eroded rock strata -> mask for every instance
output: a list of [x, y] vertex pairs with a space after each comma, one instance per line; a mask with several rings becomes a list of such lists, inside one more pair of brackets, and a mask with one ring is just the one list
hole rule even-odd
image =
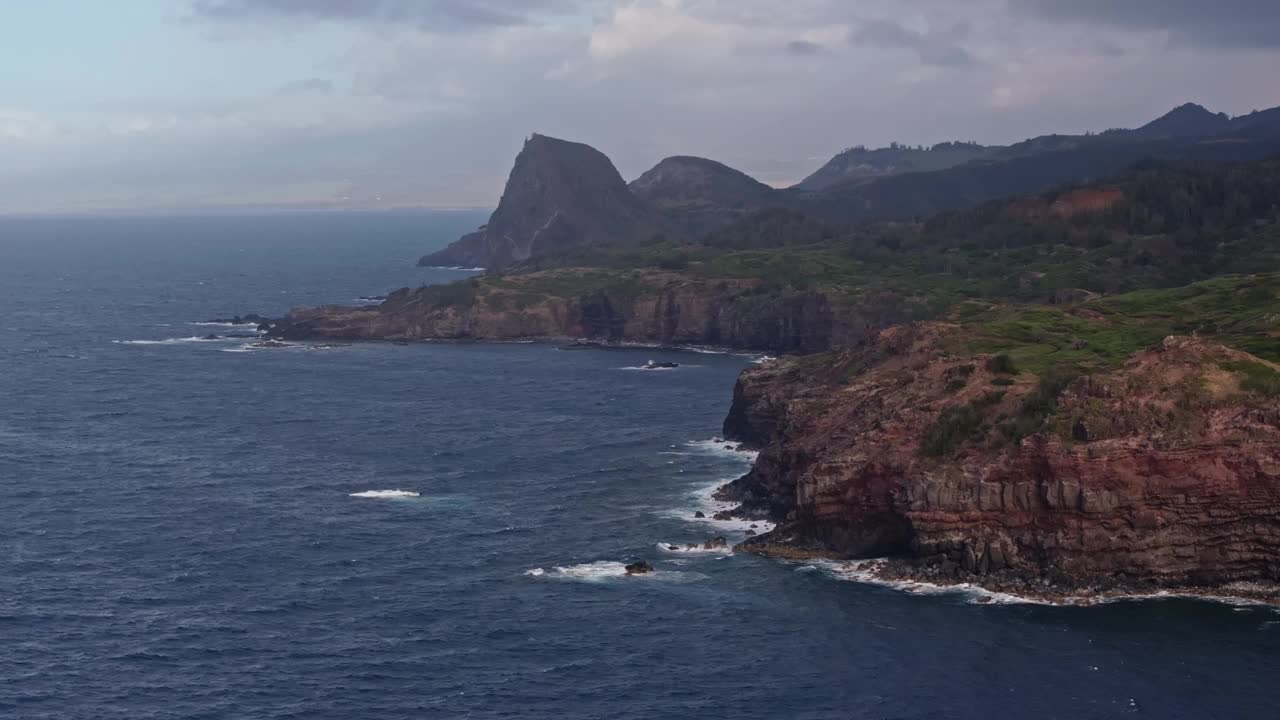
[[722, 496], [743, 503], [739, 513], [778, 520], [775, 531], [747, 540], [740, 549], [783, 557], [898, 558], [886, 571], [892, 575], [1008, 587], [1051, 586], [1061, 591], [1216, 586], [1243, 581], [1280, 581], [1280, 401], [1250, 384], [1250, 370], [1277, 370], [1275, 365], [1208, 341], [1178, 336], [1135, 354], [1117, 368], [1067, 381], [1049, 407], [1043, 379], [994, 373], [988, 356], [966, 352], [953, 325], [929, 323], [888, 329], [852, 350], [816, 358], [797, 358], [746, 371], [738, 384], [725, 433], [763, 450], [751, 472], [723, 489]]
[[[753, 280], [693, 280], [678, 274], [651, 271], [594, 283], [589, 269], [569, 279], [563, 271], [477, 279], [469, 283], [398, 290], [379, 306], [298, 308], [267, 326], [270, 335], [287, 339], [398, 340], [508, 340], [538, 338], [579, 338], [606, 342], [712, 346], [754, 351], [811, 353], [860, 339], [870, 330], [900, 316], [903, 310], [871, 303], [858, 306], [833, 304], [823, 292], [775, 288]], [[572, 285], [573, 291], [558, 290], [558, 286]]]

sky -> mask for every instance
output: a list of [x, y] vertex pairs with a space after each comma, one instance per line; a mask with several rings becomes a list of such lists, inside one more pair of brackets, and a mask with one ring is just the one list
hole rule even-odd
[[1138, 126], [1186, 101], [1234, 115], [1280, 105], [1280, 1], [1257, 0], [676, 0], [0, 0], [0, 213], [144, 212], [236, 207], [493, 207], [522, 140], [534, 132], [586, 142], [608, 154], [628, 180], [668, 155], [689, 154], [718, 159], [775, 186], [795, 183], [846, 146], [960, 140], [1004, 144], [1040, 134]]

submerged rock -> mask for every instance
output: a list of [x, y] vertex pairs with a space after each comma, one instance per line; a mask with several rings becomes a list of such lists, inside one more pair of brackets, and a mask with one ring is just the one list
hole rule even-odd
[[694, 518], [697, 519], [705, 519], [706, 517], [705, 513], [702, 511], [696, 511], [694, 514]]
[[710, 550], [726, 548], [729, 546], [727, 538], [721, 536], [709, 540], [704, 543], [703, 549]]
[[642, 560], [625, 565], [626, 575], [632, 575], [649, 574], [655, 571], [654, 567], [649, 561]]

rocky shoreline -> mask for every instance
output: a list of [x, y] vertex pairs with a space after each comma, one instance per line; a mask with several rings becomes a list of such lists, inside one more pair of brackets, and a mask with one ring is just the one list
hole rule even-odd
[[[1082, 377], [1066, 385], [1053, 416], [1015, 444], [978, 430], [982, 417], [1000, 418], [1035, 399], [1037, 389], [992, 376], [983, 359], [941, 351], [952, 328], [931, 324], [886, 331], [874, 342], [817, 363], [800, 357], [745, 372], [725, 424], [726, 437], [762, 449], [750, 473], [720, 488], [717, 499], [739, 503], [727, 516], [773, 520], [777, 529], [742, 542], [736, 550], [791, 560], [857, 561], [861, 579], [885, 584], [922, 583], [939, 590], [974, 588], [1054, 604], [1085, 604], [1123, 598], [1180, 595], [1280, 604], [1280, 408], [1272, 397], [1250, 395], [1227, 369], [1262, 360], [1194, 338], [1172, 338], [1136, 355], [1115, 371]], [[971, 416], [972, 434], [941, 457], [931, 457], [929, 439], [960, 407]], [[992, 401], [992, 381], [1001, 394]]]
[[[1280, 463], [1280, 409], [1274, 400], [1246, 393], [1233, 367], [1267, 362], [1207, 340], [1174, 337], [1135, 355], [1117, 370], [1079, 377], [1065, 384], [1051, 414], [1014, 440], [1000, 434], [1043, 393], [1041, 380], [1002, 373], [989, 355], [956, 352], [957, 326], [934, 322], [891, 327], [836, 353], [791, 357], [744, 372], [723, 425], [726, 439], [761, 452], [750, 472], [720, 489], [715, 499], [738, 506], [716, 517], [776, 522], [774, 530], [748, 538], [735, 549], [783, 559], [855, 562], [861, 580], [890, 585], [919, 584], [937, 592], [973, 589], [1028, 601], [1075, 605], [1138, 597], [1188, 596], [1280, 604]], [[637, 348], [752, 354], [739, 348], [604, 338], [590, 333], [490, 336], [417, 330], [409, 336], [383, 333], [386, 308], [294, 310], [282, 324], [264, 325], [270, 337], [398, 342], [548, 342], [592, 349]], [[932, 448], [938, 428], [959, 418], [971, 423], [955, 446]]]

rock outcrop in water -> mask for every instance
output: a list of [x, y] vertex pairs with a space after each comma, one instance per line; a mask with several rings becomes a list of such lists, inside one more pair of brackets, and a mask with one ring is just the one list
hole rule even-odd
[[725, 428], [728, 436], [763, 448], [752, 472], [722, 490], [723, 497], [742, 502], [741, 513], [781, 521], [776, 530], [748, 540], [740, 548], [777, 556], [855, 558], [894, 557], [893, 571], [914, 578], [971, 579], [994, 586], [1075, 589], [1216, 586], [1239, 581], [1280, 581], [1280, 402], [1276, 397], [1278, 366], [1208, 341], [1178, 336], [1132, 356], [1121, 366], [1046, 388], [1046, 381], [1002, 375], [988, 368], [989, 357], [954, 351], [955, 326], [932, 323], [888, 329], [856, 349], [819, 359], [795, 359], [747, 371], [740, 380]]
[[633, 194], [608, 158], [590, 146], [535, 134], [527, 141], [517, 157], [498, 206], [487, 225], [438, 252], [421, 258], [420, 266], [478, 266], [495, 270], [541, 255], [594, 244], [634, 242], [658, 233], [661, 223], [653, 209]]

